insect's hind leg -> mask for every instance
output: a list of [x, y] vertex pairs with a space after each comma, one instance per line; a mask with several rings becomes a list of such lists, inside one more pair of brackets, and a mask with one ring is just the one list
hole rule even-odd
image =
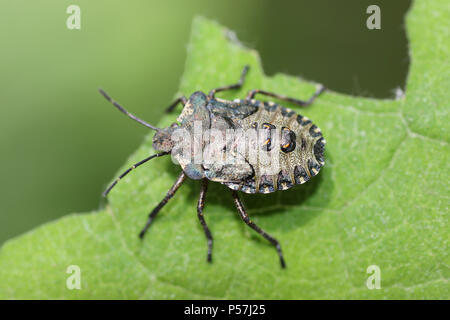
[[208, 185], [208, 181], [207, 179], [203, 179], [201, 183], [201, 189], [197, 207], [197, 212], [198, 218], [204, 230], [205, 235], [207, 239], [208, 246], [207, 259], [208, 262], [212, 262], [212, 254], [213, 238], [211, 233], [207, 225], [203, 215], [203, 210], [205, 203], [206, 194]]
[[254, 223], [251, 221], [236, 191], [235, 190], [231, 190], [234, 201], [240, 215], [243, 221], [250, 227], [260, 234], [266, 239], [273, 245], [274, 245], [276, 249], [279, 256], [280, 262], [282, 268], [285, 268], [286, 266], [282, 252], [281, 247], [278, 241], [273, 237], [267, 233]]
[[180, 96], [182, 97], [177, 98], [170, 106], [166, 108], [165, 112], [167, 113], [171, 113], [180, 102], [181, 102], [183, 106], [187, 103], [187, 98], [184, 96]]
[[209, 98], [213, 98], [215, 97], [215, 93], [228, 90], [235, 89], [239, 89], [243, 85], [246, 76], [250, 67], [248, 66], [250, 65], [246, 65], [243, 69], [239, 81], [235, 84], [230, 85], [221, 87], [214, 89], [209, 92]]
[[303, 100], [297, 99], [274, 93], [262, 90], [256, 89], [249, 91], [248, 96], [247, 94], [246, 100], [248, 100], [253, 99], [256, 94], [261, 94], [273, 97], [282, 100], [296, 104], [300, 106], [307, 106], [313, 103], [316, 98], [322, 93], [325, 91], [325, 87], [323, 85], [319, 85], [317, 88], [315, 93], [307, 100]]
[[156, 216], [165, 204], [172, 198], [175, 193], [183, 183], [187, 177], [185, 173], [183, 172], [182, 172], [177, 179], [174, 184], [169, 190], [166, 195], [160, 203], [153, 209], [149, 215], [147, 222], [145, 226], [139, 234], [139, 237], [142, 239]]

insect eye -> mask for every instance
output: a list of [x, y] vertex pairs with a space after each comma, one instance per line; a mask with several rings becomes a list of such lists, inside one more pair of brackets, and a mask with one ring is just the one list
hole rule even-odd
[[282, 128], [281, 137], [281, 150], [286, 153], [292, 152], [295, 149], [296, 145], [296, 136], [294, 132], [288, 128], [284, 127]]

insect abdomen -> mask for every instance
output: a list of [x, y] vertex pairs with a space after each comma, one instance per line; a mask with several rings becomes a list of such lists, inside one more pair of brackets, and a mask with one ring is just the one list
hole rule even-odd
[[[279, 170], [276, 174], [264, 175], [264, 167], [258, 162], [254, 163], [250, 163], [254, 169], [255, 175], [246, 181], [225, 183], [229, 188], [247, 193], [270, 193], [279, 190], [286, 190], [297, 184], [302, 184], [310, 180], [313, 176], [317, 175], [324, 163], [324, 155], [325, 141], [319, 128], [309, 119], [290, 110], [272, 102], [263, 102], [255, 100], [248, 102], [243, 100], [239, 100], [234, 103], [249, 103], [259, 108], [257, 112], [249, 116], [241, 121], [241, 125], [244, 129], [253, 128], [275, 128], [280, 129], [281, 133], [279, 155], [280, 157]], [[268, 147], [270, 141], [265, 141], [266, 150], [270, 151]]]

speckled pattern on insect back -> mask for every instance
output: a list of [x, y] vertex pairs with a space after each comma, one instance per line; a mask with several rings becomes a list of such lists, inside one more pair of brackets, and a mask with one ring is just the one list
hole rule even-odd
[[324, 164], [324, 148], [326, 142], [319, 128], [306, 117], [272, 102], [264, 102], [256, 100], [239, 100], [229, 101], [217, 99], [209, 103], [213, 105], [220, 104], [234, 110], [245, 109], [246, 113], [244, 117], [232, 117], [235, 128], [253, 128], [257, 129], [266, 127], [272, 129], [280, 129], [281, 133], [280, 160], [280, 171], [276, 174], [268, 175], [264, 174], [260, 163], [250, 163], [254, 170], [254, 175], [248, 179], [240, 182], [222, 182], [231, 189], [249, 193], [270, 193], [279, 190], [286, 190], [297, 184], [303, 184], [316, 175]]

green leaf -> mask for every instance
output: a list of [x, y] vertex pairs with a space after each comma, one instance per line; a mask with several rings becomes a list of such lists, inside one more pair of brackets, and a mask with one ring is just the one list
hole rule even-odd
[[[406, 21], [410, 37], [412, 61], [405, 98], [398, 100], [376, 100], [326, 92], [312, 107], [303, 109], [287, 105], [314, 120], [327, 139], [326, 167], [310, 182], [287, 191], [268, 195], [242, 196], [253, 220], [281, 242], [288, 267], [282, 271], [274, 248], [241, 221], [226, 186], [211, 184], [204, 215], [214, 236], [213, 264], [206, 263], [206, 240], [196, 216], [196, 206], [199, 190], [198, 181], [188, 181], [162, 211], [142, 242], [136, 237], [150, 211], [163, 197], [181, 170], [167, 158], [159, 158], [138, 169], [119, 183], [110, 195], [110, 202], [103, 211], [72, 215], [34, 230], [5, 244], [0, 253], [0, 298], [91, 299], [95, 298], [136, 299], [194, 298], [243, 299], [288, 299], [449, 298], [448, 276], [449, 120], [448, 111], [449, 89], [449, 8], [444, 1], [416, 1]], [[185, 70], [179, 92], [187, 95], [198, 90], [207, 91], [211, 88], [235, 82], [245, 64], [252, 66], [243, 90], [220, 94], [226, 98], [244, 97], [248, 89], [261, 88], [300, 98], [308, 97], [314, 90], [314, 85], [285, 75], [264, 76], [257, 53], [230, 39], [231, 33], [213, 22], [199, 18], [194, 21]], [[76, 264], [81, 270], [81, 290], [70, 290], [66, 288], [67, 267]], [[378, 265], [381, 271], [381, 289], [369, 290], [366, 285], [369, 265]], [[153, 152], [150, 135], [119, 172]], [[159, 125], [168, 125], [177, 117], [173, 114], [165, 117]]]

